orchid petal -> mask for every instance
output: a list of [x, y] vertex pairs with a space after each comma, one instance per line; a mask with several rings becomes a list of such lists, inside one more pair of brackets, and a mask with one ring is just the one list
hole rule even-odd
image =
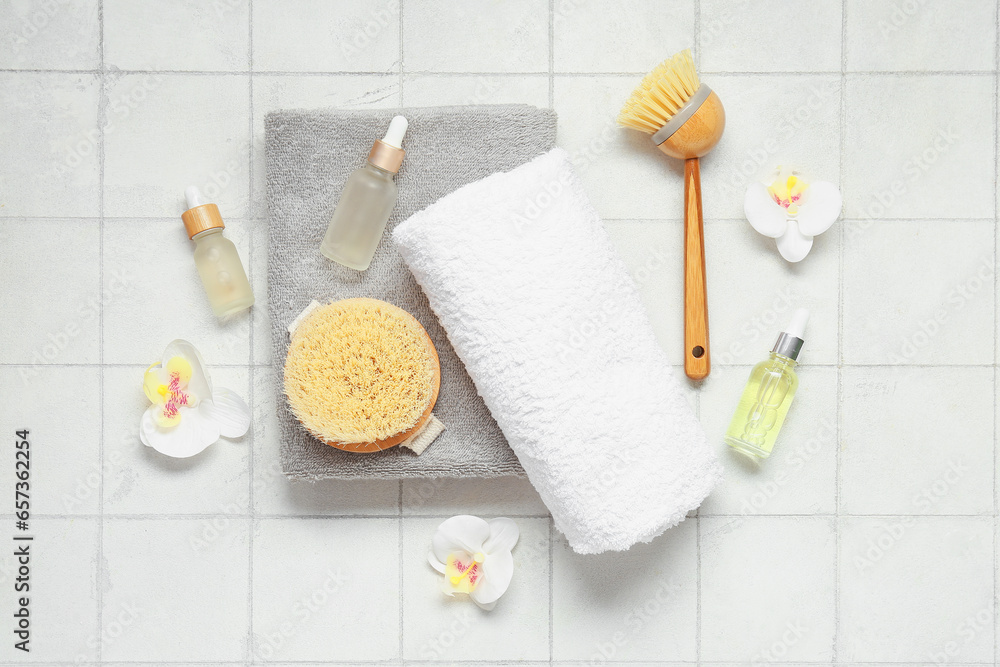
[[181, 357], [188, 362], [191, 368], [191, 375], [188, 381], [188, 387], [193, 394], [200, 398], [206, 398], [212, 396], [213, 392], [211, 381], [203, 360], [199, 352], [189, 341], [178, 339], [169, 343], [163, 354], [163, 365], [165, 369], [173, 357]]
[[837, 186], [831, 182], [819, 181], [811, 184], [808, 191], [806, 200], [800, 208], [797, 218], [799, 230], [806, 236], [815, 236], [826, 231], [840, 215], [842, 206], [842, 196]]
[[519, 538], [519, 530], [515, 522], [508, 518], [501, 517], [489, 521], [490, 536], [483, 545], [483, 551], [488, 555], [503, 551], [510, 552], [516, 544]]
[[237, 438], [242, 436], [248, 431], [251, 421], [251, 413], [249, 408], [242, 398], [230, 389], [221, 387], [215, 389], [211, 397], [212, 401], [206, 401], [202, 408], [202, 412], [207, 418], [212, 419], [217, 423], [222, 437]]
[[790, 262], [798, 262], [805, 258], [811, 249], [813, 244], [813, 237], [801, 233], [796, 220], [791, 219], [786, 233], [777, 239], [777, 246], [779, 251], [783, 258]]
[[440, 524], [432, 539], [432, 553], [441, 563], [447, 563], [449, 554], [456, 552], [464, 552], [470, 554], [474, 554], [483, 550], [483, 545], [490, 535], [490, 528], [488, 523], [481, 518], [469, 515], [460, 515], [449, 518]]
[[451, 590], [455, 592], [468, 594], [479, 585], [482, 578], [482, 563], [486, 555], [480, 552], [473, 557], [467, 554], [451, 554], [446, 565], [445, 578]]
[[428, 551], [428, 561], [431, 566], [437, 571], [442, 574], [444, 574], [446, 570], [446, 564], [438, 560], [434, 555], [433, 551]]
[[449, 582], [447, 577], [443, 577], [440, 582], [441, 589], [444, 594], [450, 597], [454, 597], [456, 591], [451, 586]]
[[147, 432], [155, 431], [157, 427], [155, 420], [155, 412], [161, 409], [159, 405], [152, 405], [144, 411], [143, 415], [140, 422], [140, 440], [146, 447], [151, 447], [150, 441]]
[[476, 586], [472, 589], [470, 596], [474, 602], [481, 606], [495, 603], [497, 599], [504, 594], [509, 586], [513, 575], [513, 558], [509, 550], [488, 555], [483, 565], [480, 578]]
[[143, 381], [143, 390], [147, 398], [151, 403], [158, 404], [163, 404], [166, 399], [166, 383], [164, 379], [161, 365], [158, 363], [152, 365], [145, 371]]
[[191, 379], [193, 370], [191, 365], [183, 356], [175, 356], [170, 358], [164, 366], [169, 376], [172, 378], [176, 375], [179, 388], [185, 388]]
[[748, 188], [745, 196], [744, 209], [747, 220], [756, 231], [766, 236], [774, 238], [781, 236], [787, 229], [786, 211], [773, 200], [768, 192], [767, 187], [760, 183], [752, 183]]
[[175, 427], [180, 423], [181, 417], [180, 412], [173, 408], [172, 405], [159, 405], [153, 415], [155, 423], [162, 428], [169, 429]]
[[184, 408], [181, 420], [175, 427], [168, 429], [158, 427], [147, 419], [150, 410], [158, 409], [158, 406], [151, 406], [143, 417], [140, 436], [144, 443], [163, 454], [177, 458], [185, 458], [196, 455], [218, 440], [220, 436], [219, 426], [217, 422], [204, 416], [202, 408]]

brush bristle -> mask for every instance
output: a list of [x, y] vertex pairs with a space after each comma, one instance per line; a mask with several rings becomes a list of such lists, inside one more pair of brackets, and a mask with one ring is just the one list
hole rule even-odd
[[310, 432], [328, 442], [344, 448], [384, 440], [415, 427], [434, 398], [438, 373], [438, 363], [431, 341], [418, 321], [400, 308], [375, 299], [355, 298], [336, 302], [317, 309], [301, 322], [292, 337], [284, 370], [284, 389], [292, 412]]
[[617, 120], [620, 125], [643, 131], [649, 134], [655, 133], [667, 123], [691, 97], [700, 86], [691, 51], [687, 49], [665, 60], [646, 76], [632, 94], [622, 109]]

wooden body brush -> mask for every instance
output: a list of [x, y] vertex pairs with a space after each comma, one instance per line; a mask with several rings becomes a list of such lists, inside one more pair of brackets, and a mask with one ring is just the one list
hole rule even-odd
[[709, 375], [710, 364], [703, 225], [699, 164], [699, 158], [709, 152], [720, 139], [725, 125], [725, 113], [718, 96], [705, 85], [700, 84], [690, 50], [685, 50], [662, 63], [643, 79], [624, 106], [618, 118], [619, 124], [651, 134], [655, 145], [668, 156], [685, 160], [685, 214], [684, 218], [685, 256], [684, 290], [685, 332], [685, 374], [696, 381]]
[[300, 322], [292, 334], [284, 369], [284, 389], [291, 411], [314, 437], [336, 448], [354, 452], [377, 452], [401, 444], [419, 432], [431, 418], [440, 388], [440, 364], [433, 343], [420, 323], [409, 313], [389, 303], [369, 298], [355, 298], [338, 301], [315, 309]]

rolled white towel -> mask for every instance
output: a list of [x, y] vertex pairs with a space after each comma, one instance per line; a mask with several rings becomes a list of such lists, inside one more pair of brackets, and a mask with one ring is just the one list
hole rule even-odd
[[555, 149], [512, 171], [491, 176], [453, 192], [399, 225], [391, 236], [418, 281], [477, 388], [569, 544], [580, 554], [626, 549], [638, 542], [646, 542], [678, 523], [701, 503], [722, 475], [720, 467], [666, 357], [655, 338], [634, 283], [614, 249], [594, 208], [589, 202], [564, 150]]

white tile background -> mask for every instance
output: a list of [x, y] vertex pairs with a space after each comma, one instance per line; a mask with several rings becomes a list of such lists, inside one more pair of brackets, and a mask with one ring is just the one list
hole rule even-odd
[[[511, 661], [568, 664], [994, 664], [997, 660], [997, 366], [1000, 296], [997, 287], [997, 4], [989, 0], [241, 0], [7, 0], [0, 4], [0, 412], [2, 430], [30, 427], [34, 444], [34, 649], [28, 657], [13, 652], [5, 626], [12, 612], [12, 557], [0, 561], [0, 663], [215, 664], [484, 664]], [[559, 144], [573, 151], [589, 192], [640, 286], [658, 335], [675, 363], [681, 363], [680, 168], [612, 121], [624, 97], [655, 62], [688, 45], [729, 111], [726, 135], [702, 165], [715, 370], [688, 393], [727, 469], [726, 479], [695, 516], [656, 541], [622, 554], [581, 558], [568, 549], [532, 488], [524, 480], [288, 483], [278, 470], [266, 309], [263, 117], [271, 109], [525, 102], [559, 111]], [[256, 418], [248, 437], [218, 443], [194, 461], [168, 461], [138, 444], [139, 373], [173, 337], [188, 337], [204, 352], [217, 379], [251, 399]], [[791, 306], [813, 310], [798, 397], [774, 457], [758, 468], [729, 455], [720, 441], [748, 367], [762, 357]], [[441, 597], [423, 556], [436, 523], [455, 513], [515, 516], [523, 531], [512, 588], [492, 614]], [[745, 184], [785, 162], [842, 185], [846, 214], [800, 266], [789, 266], [741, 220]], [[183, 187], [196, 182], [220, 205], [259, 295], [254, 313], [218, 322], [207, 307], [179, 219]], [[12, 475], [0, 471], [0, 499], [12, 498]]]

